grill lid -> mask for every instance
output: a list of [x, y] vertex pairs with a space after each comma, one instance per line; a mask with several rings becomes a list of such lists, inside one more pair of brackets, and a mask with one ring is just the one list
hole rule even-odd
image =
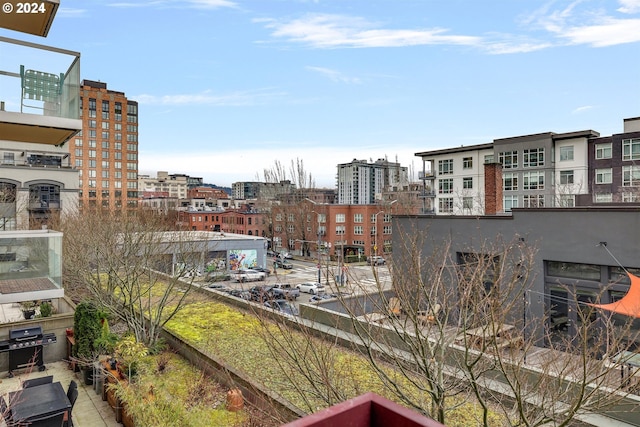
[[42, 326], [34, 326], [32, 327], [28, 327], [16, 329], [9, 330], [9, 340], [19, 341], [23, 340], [30, 339], [42, 336]]

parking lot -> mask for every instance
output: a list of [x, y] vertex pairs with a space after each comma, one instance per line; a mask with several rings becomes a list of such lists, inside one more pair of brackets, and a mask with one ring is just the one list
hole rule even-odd
[[[349, 265], [343, 268], [337, 265], [323, 265], [321, 269], [321, 282], [324, 286], [324, 293], [329, 294], [338, 292], [355, 293], [375, 291], [379, 285], [386, 289], [390, 287], [391, 281], [389, 269], [383, 265], [373, 267], [369, 265]], [[209, 283], [205, 282], [198, 283], [203, 287], [218, 290], [248, 291], [256, 285], [272, 285], [278, 283], [286, 283], [294, 287], [299, 284], [306, 283], [316, 283], [318, 279], [318, 270], [316, 262], [295, 259], [289, 260], [292, 265], [291, 269], [278, 268], [274, 270], [273, 265], [268, 265], [271, 272], [265, 280], [239, 282], [235, 280], [229, 280]], [[299, 298], [294, 301], [294, 305], [301, 303], [308, 303], [314, 295], [306, 292], [301, 292]], [[342, 286], [338, 286], [340, 270], [344, 273]], [[374, 277], [374, 268], [377, 278]]]

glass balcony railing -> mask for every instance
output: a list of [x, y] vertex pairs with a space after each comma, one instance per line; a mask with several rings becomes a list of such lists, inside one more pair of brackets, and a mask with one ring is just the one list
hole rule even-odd
[[12, 39], [0, 37], [0, 111], [14, 112], [79, 120], [80, 116], [80, 53], [61, 49]]

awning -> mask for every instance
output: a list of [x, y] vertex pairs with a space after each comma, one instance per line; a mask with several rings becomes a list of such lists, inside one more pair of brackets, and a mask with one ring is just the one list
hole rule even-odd
[[631, 283], [629, 290], [625, 296], [619, 300], [615, 302], [607, 304], [588, 304], [591, 306], [635, 318], [640, 318], [640, 278], [632, 274], [627, 272]]

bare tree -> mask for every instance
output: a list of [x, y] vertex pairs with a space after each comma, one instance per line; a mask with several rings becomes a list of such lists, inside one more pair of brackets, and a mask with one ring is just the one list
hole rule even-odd
[[182, 308], [190, 289], [189, 285], [203, 264], [206, 243], [196, 240], [193, 232], [172, 232], [150, 217], [145, 220], [134, 216], [124, 216], [114, 213], [98, 211], [67, 218], [61, 225], [64, 236], [64, 273], [66, 282], [75, 285], [75, 297], [90, 297], [97, 304], [111, 313], [128, 326], [129, 330], [135, 333], [137, 340], [152, 345], [156, 341], [164, 325]]

